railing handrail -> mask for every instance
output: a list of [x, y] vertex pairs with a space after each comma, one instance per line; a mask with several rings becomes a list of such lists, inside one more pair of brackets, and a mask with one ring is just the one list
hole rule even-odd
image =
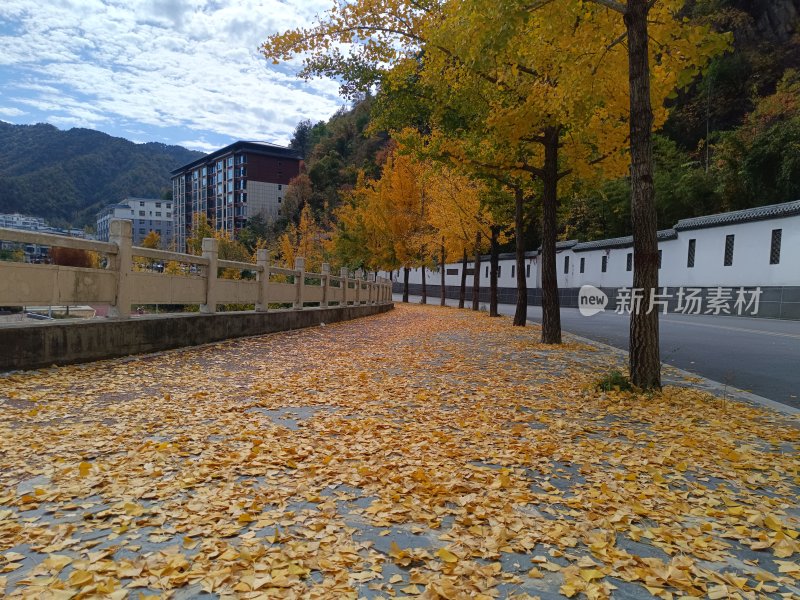
[[263, 271], [263, 267], [254, 263], [250, 263], [241, 261], [237, 261], [225, 260], [220, 259], [218, 262], [218, 267], [222, 268], [226, 268], [242, 270], [247, 270], [259, 272], [259, 273]]
[[200, 256], [169, 251], [164, 250], [133, 246], [132, 249], [132, 256], [137, 257], [148, 258], [158, 260], [171, 261], [190, 264], [196, 264], [204, 266], [208, 266], [209, 262], [207, 258]]
[[9, 242], [24, 243], [31, 243], [44, 246], [59, 247], [84, 250], [93, 251], [105, 254], [116, 254], [118, 249], [116, 244], [108, 242], [103, 242], [68, 236], [38, 232], [34, 231], [4, 228], [0, 228], [0, 240]]
[[[344, 267], [336, 275], [331, 274], [329, 264], [323, 262], [318, 273], [305, 271], [305, 259], [296, 257], [293, 268], [272, 266], [267, 249], [258, 249], [255, 262], [219, 259], [219, 239], [205, 237], [202, 242], [203, 256], [132, 246], [132, 222], [113, 218], [109, 228], [111, 241], [106, 243], [27, 231], [0, 229], [0, 237], [11, 241], [98, 251], [109, 256], [102, 269], [94, 269], [7, 262], [0, 262], [0, 301], [10, 305], [41, 303], [56, 305], [69, 302], [110, 304], [110, 317], [129, 318], [133, 304], [199, 304], [201, 313], [215, 313], [219, 304], [251, 304], [256, 312], [265, 312], [275, 305], [290, 305], [296, 310], [303, 310], [311, 305], [323, 307], [391, 303], [391, 285], [360, 271], [353, 275]], [[190, 269], [199, 277], [184, 277], [185, 273], [172, 273], [170, 269], [159, 269], [152, 273], [142, 272], [139, 268], [142, 259], [204, 266], [203, 270]], [[219, 272], [226, 269], [254, 272], [257, 277], [244, 280], [221, 278]], [[289, 281], [276, 280], [272, 275], [289, 277]]]
[[295, 276], [299, 273], [297, 270], [278, 267], [270, 266], [269, 271], [270, 269], [270, 274], [282, 275], [289, 276]]

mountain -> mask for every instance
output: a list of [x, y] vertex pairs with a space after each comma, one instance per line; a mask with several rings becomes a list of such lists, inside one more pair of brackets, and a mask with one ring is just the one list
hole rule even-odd
[[138, 144], [97, 131], [79, 128], [64, 131], [48, 124], [16, 125], [0, 121], [0, 213], [16, 212], [42, 217], [54, 225], [84, 226], [95, 222], [95, 214], [104, 206], [118, 201], [127, 196], [160, 197], [170, 192], [170, 171], [200, 157], [204, 153], [158, 143]]

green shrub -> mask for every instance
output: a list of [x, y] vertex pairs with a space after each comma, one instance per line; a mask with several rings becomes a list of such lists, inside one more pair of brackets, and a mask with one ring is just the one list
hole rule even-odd
[[628, 391], [632, 389], [632, 385], [628, 377], [618, 370], [613, 370], [596, 382], [595, 389], [606, 392], [611, 391]]

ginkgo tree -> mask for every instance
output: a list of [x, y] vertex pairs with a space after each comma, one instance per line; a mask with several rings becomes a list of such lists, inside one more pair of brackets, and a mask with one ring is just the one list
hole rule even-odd
[[[627, 162], [620, 160], [631, 147], [632, 167], [636, 268], [633, 285], [649, 289], [657, 286], [655, 218], [652, 208], [651, 155], [647, 149], [651, 129], [665, 117], [664, 98], [678, 86], [691, 80], [711, 55], [724, 47], [724, 39], [710, 34], [709, 29], [684, 23], [679, 12], [683, 0], [631, 0], [627, 6], [614, 0], [551, 0], [490, 3], [485, 0], [401, 2], [389, 0], [363, 0], [335, 5], [316, 26], [272, 36], [262, 48], [273, 59], [288, 59], [299, 53], [307, 53], [302, 75], [339, 75], [351, 88], [385, 82], [388, 65], [405, 78], [413, 72], [433, 91], [435, 101], [430, 105], [443, 107], [442, 122], [447, 122], [451, 106], [477, 107], [463, 127], [456, 123], [448, 132], [472, 151], [453, 153], [517, 177], [526, 172], [541, 184], [543, 237], [541, 266], [544, 310], [543, 341], [561, 341], [554, 265], [558, 180], [569, 175], [591, 174], [600, 163], [607, 174], [617, 175]], [[631, 371], [633, 382], [645, 388], [660, 385], [657, 314], [644, 311], [632, 316]], [[648, 45], [648, 18], [652, 19], [650, 34], [659, 44]], [[350, 44], [350, 54], [341, 51], [341, 44]]]
[[369, 179], [361, 173], [353, 190], [345, 195], [343, 204], [336, 212], [338, 222], [331, 244], [342, 262], [347, 266], [355, 266], [392, 271], [401, 267], [404, 273], [403, 286], [403, 301], [408, 302], [410, 269], [426, 265], [430, 262], [426, 249], [430, 245], [429, 226], [425, 217], [424, 169], [407, 154], [400, 154], [394, 148], [388, 155], [377, 180]]
[[[462, 263], [459, 299], [459, 307], [464, 308], [466, 293], [467, 257], [471, 249], [476, 255], [474, 274], [479, 270], [479, 256], [486, 248], [486, 244], [494, 235], [495, 243], [503, 230], [497, 224], [485, 201], [491, 191], [485, 183], [470, 177], [449, 166], [428, 161], [425, 167], [428, 174], [425, 179], [430, 200], [426, 215], [430, 228], [428, 232], [431, 248], [438, 248], [440, 269], [440, 305], [445, 306], [445, 264], [448, 259], [460, 258]], [[496, 290], [496, 277], [494, 277], [494, 302], [490, 310], [494, 317], [497, 313]], [[473, 291], [473, 308], [477, 309], [478, 294]]]
[[[565, 152], [577, 151], [585, 154], [567, 162], [566, 174], [588, 165], [612, 177], [630, 164], [634, 242], [634, 287], [644, 290], [643, 310], [631, 313], [630, 369], [633, 382], [643, 388], [660, 386], [660, 368], [657, 311], [647, 311], [648, 300], [658, 287], [657, 227], [653, 200], [651, 131], [666, 120], [665, 98], [696, 76], [714, 54], [726, 48], [727, 37], [712, 33], [708, 28], [686, 23], [680, 16], [683, 0], [629, 0], [627, 4], [611, 0], [519, 2], [498, 3], [488, 7], [481, 0], [466, 0], [458, 12], [474, 16], [459, 23], [476, 23], [478, 19], [505, 23], [499, 32], [487, 33], [476, 43], [482, 28], [473, 26], [466, 48], [480, 56], [503, 57], [508, 49], [512, 53], [498, 62], [510, 64], [510, 76], [538, 86], [537, 78], [545, 82], [543, 93], [565, 93], [573, 99], [562, 106], [568, 109], [559, 119], [565, 128]], [[497, 123], [507, 125], [506, 135], [529, 135], [518, 128], [524, 120], [512, 112], [496, 111]], [[524, 92], [526, 102], [518, 105], [524, 112], [536, 93]], [[553, 86], [553, 65], [558, 65], [558, 86]], [[549, 48], [557, 53], [543, 62]], [[581, 173], [584, 178], [593, 174]]]
[[299, 224], [290, 223], [286, 230], [278, 239], [276, 245], [277, 254], [280, 260], [286, 268], [294, 268], [295, 259], [302, 256], [305, 260], [305, 271], [320, 273], [322, 263], [326, 261], [326, 254], [325, 245], [328, 238], [327, 233], [317, 221], [309, 204], [306, 204], [300, 212]]

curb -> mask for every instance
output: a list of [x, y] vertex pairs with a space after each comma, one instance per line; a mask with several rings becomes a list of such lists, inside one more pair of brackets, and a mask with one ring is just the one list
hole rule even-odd
[[[800, 409], [718, 382], [674, 366], [662, 362], [662, 368], [666, 368], [670, 372], [695, 381], [679, 381], [671, 378], [667, 380], [674, 385], [699, 388], [710, 393], [729, 397], [733, 399], [761, 406], [788, 415], [795, 416], [800, 415]], [[627, 356], [628, 352], [616, 347], [565, 331], [564, 331], [571, 339], [602, 349], [621, 356]], [[528, 320], [529, 324], [540, 326], [539, 322]]]

